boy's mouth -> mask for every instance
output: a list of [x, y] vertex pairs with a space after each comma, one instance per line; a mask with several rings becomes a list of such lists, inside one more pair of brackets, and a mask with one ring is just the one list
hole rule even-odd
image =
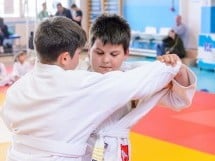
[[112, 69], [112, 67], [106, 66], [100, 66], [101, 69], [107, 71], [111, 71]]

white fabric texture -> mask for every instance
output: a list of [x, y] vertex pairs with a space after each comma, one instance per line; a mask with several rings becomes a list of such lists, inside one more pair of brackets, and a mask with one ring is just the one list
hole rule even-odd
[[[54, 140], [55, 142], [79, 145], [79, 148], [85, 148], [89, 137], [98, 126], [102, 122], [110, 116], [116, 111], [123, 107], [130, 100], [144, 98], [161, 90], [176, 75], [181, 65], [179, 62], [175, 67], [167, 66], [163, 63], [156, 61], [143, 67], [139, 67], [129, 71], [125, 72], [116, 71], [105, 74], [101, 74], [93, 72], [74, 70], [66, 71], [59, 67], [54, 65], [48, 65], [39, 63], [35, 64], [35, 68], [13, 84], [8, 90], [6, 96], [6, 100], [3, 109], [3, 119], [10, 130], [16, 137], [25, 136], [43, 140]], [[44, 144], [33, 145], [29, 146], [23, 139], [21, 143], [15, 138], [12, 143], [12, 147], [8, 155], [8, 161], [21, 161], [25, 160], [32, 161], [87, 161], [88, 155], [92, 155], [86, 151], [83, 157], [76, 157], [62, 155], [53, 151], [51, 155], [44, 153], [44, 148], [38, 148], [44, 146]], [[70, 152], [76, 156], [75, 150]], [[149, 73], [152, 68], [154, 71]]]
[[[185, 67], [187, 70], [190, 82], [190, 84], [187, 88], [181, 85], [173, 79], [172, 82], [173, 85], [171, 89], [162, 89], [155, 93], [151, 92], [148, 96], [141, 98], [136, 108], [126, 114], [122, 112], [122, 116], [118, 117], [120, 112], [118, 111], [114, 113], [111, 117], [104, 121], [102, 125], [100, 125], [98, 132], [97, 130], [98, 135], [98, 139], [103, 138], [105, 143], [108, 144], [104, 156], [104, 161], [121, 161], [121, 155], [120, 146], [126, 139], [129, 146], [129, 152], [131, 152], [130, 145], [128, 137], [129, 137], [129, 129], [141, 118], [145, 116], [148, 112], [154, 108], [156, 104], [160, 104], [168, 107], [175, 110], [180, 110], [190, 105], [193, 97], [196, 90], [196, 86], [197, 80], [195, 75], [189, 68]], [[145, 63], [138, 62], [136, 63], [126, 63], [122, 65], [122, 70], [126, 71], [141, 65], [146, 66], [151, 63]], [[160, 84], [161, 87], [163, 82], [164, 85], [166, 80], [162, 80], [158, 78], [156, 84]], [[169, 82], [167, 77], [166, 81]]]

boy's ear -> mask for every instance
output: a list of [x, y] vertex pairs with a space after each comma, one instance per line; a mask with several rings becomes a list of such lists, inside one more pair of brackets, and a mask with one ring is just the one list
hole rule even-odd
[[60, 54], [57, 60], [57, 64], [58, 64], [62, 67], [64, 68], [66, 66], [69, 59], [70, 58], [70, 54], [68, 52], [64, 52]]

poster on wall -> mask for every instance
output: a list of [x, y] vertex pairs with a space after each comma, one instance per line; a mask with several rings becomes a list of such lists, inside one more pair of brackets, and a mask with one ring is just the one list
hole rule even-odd
[[215, 70], [215, 34], [201, 34], [199, 35], [198, 52], [198, 58], [197, 63], [200, 68], [210, 69]]
[[212, 62], [215, 62], [215, 34], [201, 34], [200, 36], [199, 34], [199, 38], [198, 53], [198, 58], [201, 59]]

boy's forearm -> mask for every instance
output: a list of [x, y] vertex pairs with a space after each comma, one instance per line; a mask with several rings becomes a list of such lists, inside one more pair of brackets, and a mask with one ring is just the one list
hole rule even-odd
[[182, 68], [184, 72], [180, 71], [183, 73], [177, 75], [177, 77], [173, 79], [171, 83], [167, 88], [168, 91], [166, 95], [163, 96], [159, 103], [160, 104], [165, 106], [170, 107], [173, 109], [179, 110], [185, 107], [189, 107], [192, 102], [193, 97], [196, 90], [196, 86], [197, 80], [196, 76], [187, 66], [183, 65], [181, 66], [184, 68]]

